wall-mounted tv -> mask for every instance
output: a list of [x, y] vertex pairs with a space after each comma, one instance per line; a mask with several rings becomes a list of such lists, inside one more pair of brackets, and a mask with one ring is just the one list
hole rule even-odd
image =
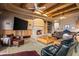
[[28, 21], [23, 21], [25, 20], [15, 17], [14, 18], [14, 23], [13, 30], [27, 30], [28, 25]]

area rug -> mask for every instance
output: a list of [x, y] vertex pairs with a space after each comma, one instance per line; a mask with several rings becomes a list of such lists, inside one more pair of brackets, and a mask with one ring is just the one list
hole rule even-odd
[[11, 54], [7, 54], [1, 55], [0, 56], [39, 56], [39, 54], [35, 51], [24, 51], [20, 52]]

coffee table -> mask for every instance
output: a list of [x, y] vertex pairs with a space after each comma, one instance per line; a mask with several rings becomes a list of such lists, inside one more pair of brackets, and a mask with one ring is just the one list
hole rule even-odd
[[19, 46], [24, 44], [24, 40], [15, 40], [14, 42], [13, 40], [13, 45], [18, 46], [19, 48]]

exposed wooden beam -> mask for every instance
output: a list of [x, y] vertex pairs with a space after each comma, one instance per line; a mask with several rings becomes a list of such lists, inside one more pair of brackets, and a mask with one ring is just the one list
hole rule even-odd
[[76, 5], [78, 8], [79, 10], [79, 3], [76, 3]]
[[21, 3], [20, 6], [22, 8], [27, 8], [24, 6], [28, 3]]
[[41, 7], [45, 5], [47, 3], [39, 3], [37, 4], [39, 8], [40, 7]]
[[59, 6], [63, 4], [55, 3], [57, 4], [54, 4], [50, 7], [43, 11], [43, 15], [44, 14], [46, 13]]
[[56, 3], [47, 3], [43, 5], [43, 7], [47, 7], [41, 11], [43, 11], [43, 12], [54, 5], [56, 5]]
[[[4, 4], [5, 9], [11, 12], [23, 15], [27, 16], [28, 15], [34, 18], [39, 18], [43, 19], [47, 21], [50, 21], [52, 18], [48, 17], [47, 17], [33, 13], [31, 12], [33, 11], [26, 10], [22, 8], [16, 6], [12, 4]], [[49, 20], [47, 19], [51, 19]]]
[[77, 5], [73, 4], [69, 6], [58, 10], [47, 15], [52, 16], [52, 14], [58, 13], [69, 9], [72, 8], [77, 7], [75, 6]]
[[[67, 12], [64, 13], [64, 15], [69, 15], [73, 13], [79, 12], [79, 9], [74, 9], [74, 10]], [[55, 17], [59, 17], [58, 16], [63, 14], [58, 14], [60, 15], [53, 16], [53, 18]]]
[[51, 10], [52, 11], [50, 11], [44, 14], [49, 14], [57, 11], [58, 10], [65, 8], [73, 4], [63, 4], [65, 5], [61, 5], [61, 6]]
[[75, 7], [70, 9], [57, 13], [52, 15], [52, 17], [65, 13], [73, 10], [78, 9], [78, 7]]

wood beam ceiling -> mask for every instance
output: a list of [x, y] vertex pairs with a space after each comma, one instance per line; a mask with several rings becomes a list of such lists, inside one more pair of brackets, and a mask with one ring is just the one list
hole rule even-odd
[[57, 17], [63, 15], [67, 15], [77, 12], [79, 12], [79, 9], [72, 9], [74, 10], [67, 12], [62, 13], [64, 14], [59, 14], [55, 16], [52, 16], [52, 18]]
[[45, 15], [47, 13], [60, 6], [64, 4], [62, 3], [63, 4], [59, 3], [57, 4], [55, 4], [50, 7], [42, 12], [44, 12]]
[[40, 3], [36, 5], [38, 5], [38, 7], [41, 7], [45, 5], [47, 3]]
[[64, 4], [56, 8], [51, 10], [52, 11], [50, 11], [45, 14], [50, 14], [59, 10], [67, 7], [73, 4]]
[[43, 11], [43, 12], [47, 9], [53, 6], [54, 5], [56, 5], [56, 3], [47, 3], [43, 5], [43, 7], [47, 7], [41, 11]]
[[[33, 3], [21, 3], [20, 6], [21, 8], [26, 9], [32, 11], [34, 11], [34, 9], [28, 9], [28, 7], [32, 8], [34, 7], [34, 5]], [[32, 7], [32, 6], [33, 6], [33, 7]]]
[[62, 14], [64, 14], [64, 13], [72, 11], [77, 9], [77, 7], [75, 7], [70, 9], [57, 13], [53, 14], [52, 17]]
[[76, 3], [76, 5], [78, 8], [79, 10], [79, 3]]
[[[37, 3], [38, 7], [47, 7], [44, 9], [40, 11], [43, 11], [42, 15], [43, 14], [49, 15], [47, 16], [49, 17], [55, 17], [62, 14], [67, 14], [73, 11], [76, 11], [77, 10], [78, 12], [79, 8], [79, 4], [71, 3]], [[33, 12], [35, 10], [28, 9], [28, 7], [33, 8], [34, 7], [34, 3], [22, 3], [21, 2], [20, 7], [26, 10], [29, 10]]]
[[22, 8], [27, 8], [24, 6], [28, 3], [21, 3], [20, 6]]
[[65, 7], [61, 8], [56, 11], [49, 14], [49, 16], [52, 16], [54, 14], [65, 11], [66, 10], [73, 8], [77, 7], [76, 6], [75, 4], [68, 4], [68, 7], [66, 4]]

